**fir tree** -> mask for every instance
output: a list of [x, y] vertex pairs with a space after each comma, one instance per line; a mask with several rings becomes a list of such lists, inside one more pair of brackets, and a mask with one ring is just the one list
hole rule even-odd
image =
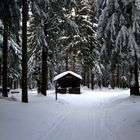
[[[42, 91], [41, 91], [45, 96], [46, 94], [47, 84], [43, 83], [46, 82], [48, 78], [47, 77], [48, 74], [46, 73], [48, 68], [44, 65], [47, 65], [48, 58], [47, 53], [48, 52], [50, 52], [51, 45], [54, 44], [52, 40], [53, 34], [55, 34], [59, 33], [60, 29], [60, 27], [62, 24], [62, 22], [65, 23], [71, 27], [72, 25], [71, 26], [72, 21], [67, 19], [64, 15], [64, 9], [70, 9], [71, 5], [74, 2], [70, 2], [70, 0], [64, 1], [58, 1], [60, 0], [54, 1], [39, 1], [35, 0], [37, 1], [32, 1], [31, 6], [32, 11], [34, 19], [36, 25], [37, 33], [36, 31], [37, 38], [36, 38], [38, 46], [41, 46], [42, 48], [42, 82]], [[48, 53], [49, 56], [50, 53]], [[55, 40], [57, 39], [56, 37]], [[45, 52], [45, 55], [43, 55], [44, 54]], [[46, 74], [43, 73], [45, 72]], [[56, 40], [55, 42], [57, 42]]]
[[0, 3], [1, 6], [0, 11], [0, 18], [2, 21], [4, 27], [3, 38], [3, 96], [6, 97], [8, 96], [7, 91], [7, 65], [8, 49], [8, 39], [9, 33], [13, 31], [17, 33], [18, 33], [19, 21], [20, 18], [18, 17], [20, 16], [19, 7], [17, 1], [13, 0], [1, 0]]
[[[139, 42], [137, 38], [139, 37], [139, 25], [140, 27], [139, 20], [140, 22], [139, 16], [140, 12], [139, 7], [140, 4], [138, 0], [131, 1], [117, 0], [113, 1], [109, 0], [108, 1], [100, 0], [102, 1], [97, 1], [98, 14], [100, 15], [99, 20], [98, 29], [99, 27], [98, 36], [99, 38], [103, 38], [104, 40], [104, 47], [106, 51], [107, 52], [108, 52], [109, 59], [114, 58], [111, 62], [111, 71], [116, 72], [114, 71], [117, 67], [117, 63], [120, 68], [121, 66], [125, 64], [129, 70], [131, 74], [131, 79], [130, 88], [131, 94], [138, 95], [139, 95], [138, 78], [138, 69], [139, 49]], [[127, 62], [122, 60], [126, 59], [128, 63], [124, 63]], [[120, 56], [116, 58], [114, 56]]]
[[[76, 46], [77, 47], [79, 48], [77, 57], [78, 56], [82, 61], [81, 66], [82, 66], [83, 80], [83, 84], [85, 84], [89, 87], [91, 80], [91, 86], [93, 90], [94, 84], [94, 75], [98, 75], [98, 77], [101, 73], [99, 75], [98, 71], [99, 72], [96, 66], [98, 65], [100, 68], [99, 61], [99, 53], [100, 47], [99, 43], [96, 38], [97, 23], [95, 5], [94, 1], [86, 0], [81, 0], [83, 1], [78, 1], [77, 8], [78, 6], [75, 16], [76, 14], [75, 19], [76, 22], [79, 26], [79, 40]], [[98, 79], [100, 79], [99, 76]]]

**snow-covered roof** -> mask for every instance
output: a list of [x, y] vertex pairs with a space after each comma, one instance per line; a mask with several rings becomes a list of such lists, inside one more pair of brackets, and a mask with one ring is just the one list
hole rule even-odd
[[82, 77], [76, 73], [75, 73], [71, 71], [68, 71], [64, 72], [54, 77], [54, 81], [55, 81], [63, 77], [68, 74], [70, 74], [80, 79], [82, 79]]

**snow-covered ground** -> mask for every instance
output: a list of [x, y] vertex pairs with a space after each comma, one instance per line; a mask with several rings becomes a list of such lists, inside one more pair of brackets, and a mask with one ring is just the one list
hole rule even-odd
[[0, 140], [105, 140], [140, 140], [140, 97], [129, 96], [129, 90], [119, 90], [121, 89], [109, 90], [105, 89], [92, 91], [86, 88], [82, 88], [82, 94], [78, 95], [70, 94], [63, 95], [59, 94], [58, 97], [58, 101], [55, 101], [55, 96], [54, 91], [48, 91], [48, 96], [37, 95], [36, 91], [30, 91], [29, 96], [29, 104], [21, 103], [21, 94], [13, 94], [12, 98], [4, 99], [0, 99]]

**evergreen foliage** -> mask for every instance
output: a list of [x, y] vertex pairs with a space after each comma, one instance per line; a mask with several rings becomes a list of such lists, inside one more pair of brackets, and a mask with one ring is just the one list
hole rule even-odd
[[[2, 87], [3, 91], [3, 96], [6, 97], [8, 96], [7, 91], [8, 82], [7, 75], [8, 61], [7, 63], [8, 53], [8, 41], [9, 33], [10, 35], [13, 31], [16, 34], [18, 34], [19, 29], [20, 13], [19, 6], [17, 2], [19, 1], [11, 0], [1, 0], [0, 3], [1, 6], [0, 11], [0, 18], [2, 22], [4, 28], [3, 31], [3, 76], [2, 74], [3, 78], [3, 82], [1, 83], [3, 83]], [[18, 21], [15, 23], [13, 22]]]
[[[106, 64], [110, 64], [110, 68], [109, 69], [112, 73], [112, 87], [114, 87], [115, 86], [115, 79], [118, 77], [120, 79], [123, 77], [129, 78], [128, 76], [131, 75], [130, 77], [131, 81], [130, 86], [130, 88], [134, 89], [136, 89], [131, 92], [131, 94], [139, 95], [138, 78], [138, 64], [140, 53], [140, 42], [138, 41], [140, 24], [140, 20], [139, 16], [140, 12], [139, 5], [140, 5], [139, 1], [135, 0], [125, 1], [127, 0], [117, 0], [113, 1], [109, 0], [108, 1], [103, 0], [97, 1], [97, 8], [99, 16], [98, 31], [98, 38], [103, 38], [103, 47], [102, 51], [103, 55], [106, 59]], [[129, 71], [131, 73], [126, 73], [125, 71]], [[116, 82], [117, 83], [121, 83], [118, 79], [119, 82]], [[118, 76], [115, 78], [115, 75]], [[134, 82], [132, 79], [135, 79]], [[113, 61], [108, 61], [111, 60]], [[132, 77], [134, 76], [135, 78]]]
[[[7, 81], [7, 76], [14, 81], [19, 81], [22, 69], [22, 87], [24, 91], [22, 98], [25, 102], [28, 102], [27, 95], [28, 88], [38, 88], [38, 92], [39, 92], [46, 96], [46, 89], [53, 87], [53, 77], [58, 74], [65, 71], [70, 70], [74, 71], [82, 75], [83, 79], [83, 83], [82, 84], [94, 89], [96, 85], [99, 87], [103, 86], [107, 87], [111, 85], [112, 88], [119, 87], [130, 87], [131, 94], [139, 95], [139, 87], [138, 83], [140, 54], [140, 43], [139, 39], [140, 35], [140, 4], [139, 0], [96, 0], [33, 0], [29, 1], [19, 0], [0, 0], [0, 43], [2, 55], [0, 55], [0, 63], [3, 67], [4, 74], [3, 75], [3, 96], [7, 96], [6, 88], [9, 85]], [[22, 21], [22, 25], [23, 37], [20, 36], [21, 32], [20, 24], [21, 20], [21, 9], [23, 6], [24, 2], [30, 5], [22, 11], [23, 16]], [[22, 43], [22, 54], [20, 46]], [[27, 20], [28, 22], [28, 29], [27, 26]]]

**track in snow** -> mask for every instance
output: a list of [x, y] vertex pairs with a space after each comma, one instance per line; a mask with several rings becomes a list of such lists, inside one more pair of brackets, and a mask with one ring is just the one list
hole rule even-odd
[[[104, 140], [102, 139], [111, 140], [129, 140], [128, 138], [124, 136], [121, 132], [124, 128], [121, 123], [121, 120], [119, 123], [114, 121], [115, 120], [114, 116], [111, 115], [114, 106], [121, 104], [124, 100], [128, 98], [128, 95], [126, 94], [120, 96], [115, 94], [111, 96], [108, 95], [110, 94], [100, 95], [100, 94], [95, 96], [93, 95], [88, 95], [84, 94], [82, 95], [59, 95], [60, 98], [66, 100], [71, 103], [71, 107], [70, 108], [66, 108], [66, 114], [63, 114], [62, 118], [47, 132], [42, 136], [40, 140]], [[116, 126], [118, 127], [116, 130]]]

